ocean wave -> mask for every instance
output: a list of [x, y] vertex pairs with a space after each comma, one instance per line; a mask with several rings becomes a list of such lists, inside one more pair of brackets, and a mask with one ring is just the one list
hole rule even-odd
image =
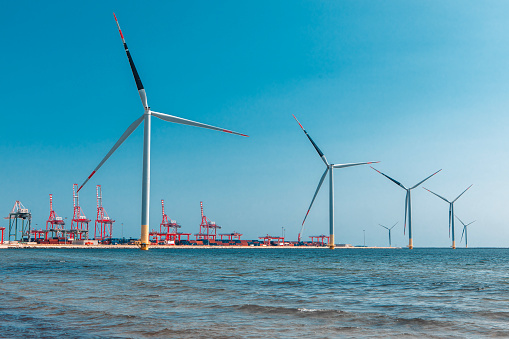
[[297, 315], [314, 315], [318, 317], [327, 317], [334, 316], [332, 317], [342, 316], [348, 313], [347, 312], [339, 310], [322, 309], [304, 308], [297, 308], [277, 306], [266, 306], [250, 304], [238, 306], [236, 308], [241, 311], [246, 312], [258, 314], [262, 314]]

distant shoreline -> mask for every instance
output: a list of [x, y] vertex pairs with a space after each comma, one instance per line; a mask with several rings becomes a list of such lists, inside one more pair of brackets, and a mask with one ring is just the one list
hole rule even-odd
[[[135, 245], [84, 245], [62, 244], [57, 245], [39, 244], [21, 244], [6, 244], [0, 245], [0, 249], [25, 249], [29, 248], [38, 249], [140, 249]], [[316, 246], [221, 246], [199, 245], [155, 245], [148, 247], [151, 249], [223, 249], [329, 249], [328, 247]], [[401, 249], [401, 247], [339, 247], [339, 246], [334, 249]]]

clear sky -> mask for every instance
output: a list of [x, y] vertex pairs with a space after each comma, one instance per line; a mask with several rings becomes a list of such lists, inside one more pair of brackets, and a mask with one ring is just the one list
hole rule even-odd
[[[24, 1], [4, 2], [0, 14], [2, 130], [0, 134], [0, 206], [5, 217], [17, 199], [33, 212], [33, 225], [44, 226], [49, 213], [48, 193], [53, 193], [55, 211], [70, 221], [72, 214], [72, 183], [81, 184], [125, 130], [143, 111], [112, 13], [116, 13], [153, 110], [249, 134], [249, 138], [152, 120], [152, 153], [151, 228], [158, 228], [161, 221], [160, 199], [164, 198], [168, 216], [182, 224], [182, 231], [197, 233], [200, 220], [199, 201], [204, 201], [206, 215], [222, 227], [221, 232], [241, 231], [248, 240], [268, 234], [280, 235], [283, 226], [290, 241], [297, 238], [300, 225], [325, 166], [292, 117], [294, 113], [332, 163], [380, 160], [376, 168], [409, 186], [441, 168], [424, 186], [452, 200], [470, 184], [475, 184], [455, 205], [455, 212], [465, 223], [476, 219], [469, 232], [469, 246], [509, 246], [508, 181], [509, 34], [508, 1], [291, 1], [105, 1], [88, 3]], [[335, 170], [337, 243], [362, 244], [365, 229], [367, 245], [387, 245], [387, 232], [377, 225], [399, 223], [393, 231], [393, 245], [406, 246], [407, 240], [402, 231], [405, 191], [366, 166]], [[115, 222], [114, 236], [124, 235], [140, 237], [141, 181], [143, 129], [139, 127], [80, 192], [81, 205], [89, 219], [96, 219], [95, 185], [102, 184], [104, 207]], [[412, 194], [414, 246], [449, 246], [447, 204], [419, 187]], [[305, 237], [328, 232], [328, 189], [324, 185], [306, 222]]]

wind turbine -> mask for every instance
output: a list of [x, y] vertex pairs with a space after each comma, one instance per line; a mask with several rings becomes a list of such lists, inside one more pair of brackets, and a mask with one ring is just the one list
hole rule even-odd
[[449, 236], [451, 236], [451, 226], [452, 228], [452, 248], [454, 249], [456, 248], [455, 241], [454, 214], [454, 202], [455, 202], [473, 185], [471, 185], [468, 187], [455, 199], [452, 202], [441, 196], [423, 187], [426, 190], [440, 198], [446, 202], [449, 203]]
[[389, 228], [381, 224], [378, 225], [388, 230], [389, 238], [389, 247], [392, 247], [391, 242], [391, 232], [392, 228], [394, 228], [397, 224], [398, 222], [393, 225], [393, 226]]
[[301, 229], [298, 236], [298, 241], [300, 242], [302, 231], [303, 233], [304, 224], [307, 217], [317, 195], [326, 176], [329, 172], [329, 227], [330, 229], [329, 246], [330, 249], [334, 249], [335, 245], [334, 236], [334, 196], [333, 173], [333, 168], [341, 168], [376, 163], [380, 161], [372, 162], [355, 163], [343, 164], [329, 164], [325, 157], [323, 153], [318, 147], [294, 115], [293, 116], [308, 138], [326, 166], [326, 169], [321, 178], [310, 205], [302, 223]]
[[170, 115], [152, 111], [148, 105], [146, 93], [133, 61], [116, 17], [114, 13], [115, 19], [134, 78], [144, 109], [144, 114], [132, 123], [122, 135], [112, 148], [83, 183], [78, 190], [79, 191], [90, 179], [117, 149], [133, 132], [143, 121], [144, 123], [143, 169], [142, 180], [142, 197], [141, 220], [141, 243], [140, 248], [143, 250], [148, 250], [149, 240], [149, 216], [150, 194], [150, 152], [151, 130], [151, 117], [154, 116], [162, 120], [175, 123], [210, 129], [243, 136], [248, 136], [243, 134], [201, 123]]
[[411, 190], [417, 187], [424, 182], [442, 170], [442, 169], [432, 174], [426, 178], [415, 185], [409, 188], [407, 188], [399, 182], [390, 177], [383, 173], [372, 167], [372, 169], [381, 174], [397, 185], [406, 190], [405, 207], [405, 214], [404, 233], [406, 229], [407, 220], [408, 220], [409, 232], [409, 243], [408, 248], [413, 250], [413, 243], [411, 223], [412, 219], [411, 218]]
[[465, 236], [465, 247], [468, 248], [467, 230], [467, 226], [468, 226], [475, 222], [475, 220], [467, 224], [464, 223], [460, 218], [456, 216], [456, 217], [463, 225], [463, 230], [462, 235], [460, 241], [461, 241], [463, 237], [463, 233]]

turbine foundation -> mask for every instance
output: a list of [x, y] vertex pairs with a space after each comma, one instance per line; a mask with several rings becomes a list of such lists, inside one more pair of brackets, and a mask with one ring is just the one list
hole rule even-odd
[[330, 234], [330, 235], [329, 247], [332, 251], [335, 247], [334, 234]]
[[149, 226], [147, 225], [141, 225], [141, 239], [140, 249], [143, 250], [148, 250], [149, 246], [149, 241], [148, 237], [149, 233]]

